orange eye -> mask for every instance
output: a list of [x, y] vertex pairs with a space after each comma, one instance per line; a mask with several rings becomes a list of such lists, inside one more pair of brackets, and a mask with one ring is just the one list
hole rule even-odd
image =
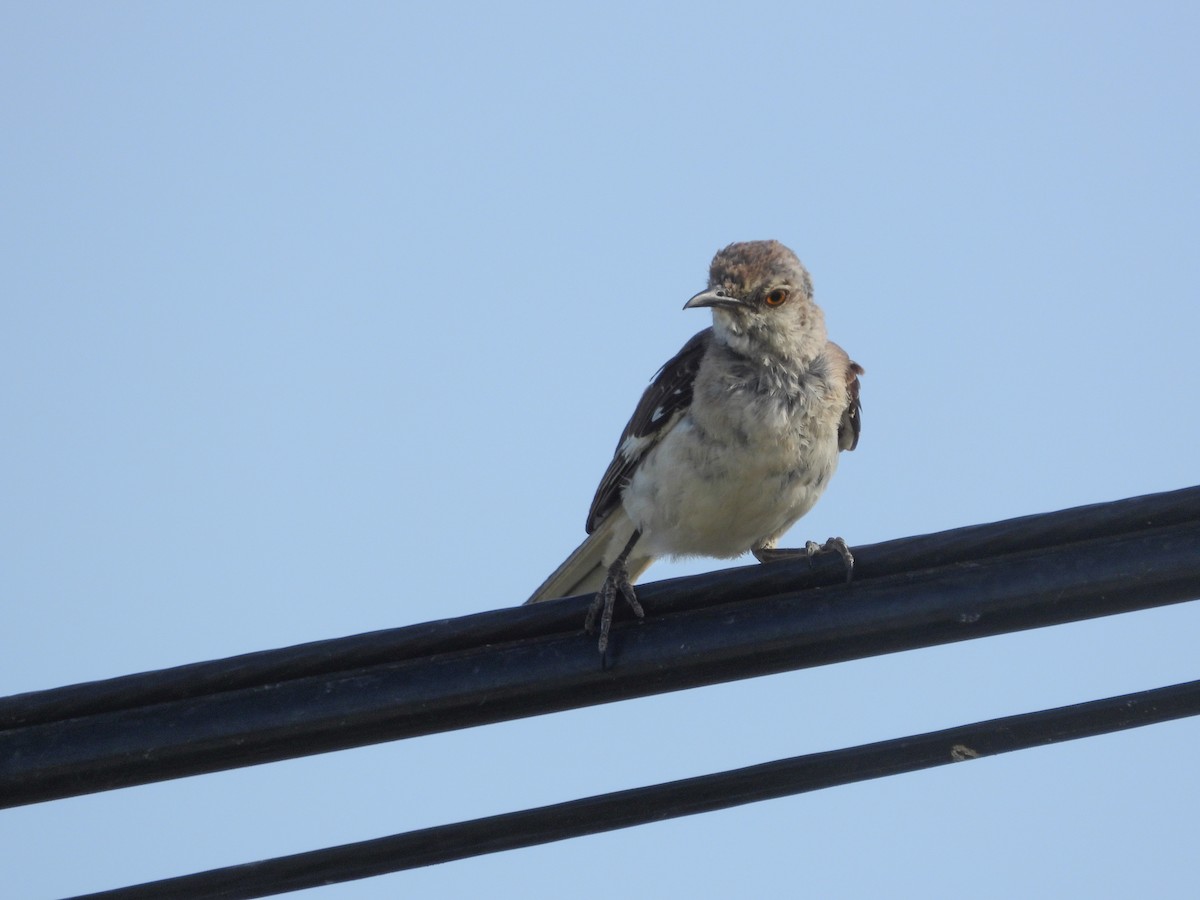
[[765, 300], [766, 304], [771, 307], [778, 307], [785, 303], [788, 298], [789, 294], [787, 290], [783, 288], [775, 288], [766, 295]]

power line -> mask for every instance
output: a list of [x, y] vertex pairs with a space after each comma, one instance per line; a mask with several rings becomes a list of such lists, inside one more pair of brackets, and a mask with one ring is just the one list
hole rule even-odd
[[[66, 687], [0, 698], [0, 730], [249, 688], [442, 653], [455, 652], [577, 629], [588, 601], [563, 601], [518, 607], [254, 653]], [[1166, 526], [1200, 522], [1200, 486], [1012, 519], [855, 548], [857, 580], [884, 577], [924, 568], [941, 567]], [[641, 585], [638, 592], [661, 614], [841, 582], [840, 561], [816, 559], [811, 567], [803, 563], [753, 566]]]
[[857, 548], [856, 581], [843, 585], [838, 561], [757, 566], [643, 586], [639, 592], [649, 618], [615, 629], [612, 658], [604, 666], [580, 628], [587, 597], [523, 607], [6, 699], [0, 709], [0, 806], [12, 806], [259, 763], [874, 655], [1163, 605], [1200, 597], [1200, 487]]
[[755, 766], [323, 849], [78, 897], [73, 900], [137, 900], [166, 897], [182, 900], [241, 900], [326, 885], [684, 816], [962, 761], [1200, 714], [1200, 680], [1188, 683], [1044, 711], [1000, 718], [935, 732], [771, 762]]

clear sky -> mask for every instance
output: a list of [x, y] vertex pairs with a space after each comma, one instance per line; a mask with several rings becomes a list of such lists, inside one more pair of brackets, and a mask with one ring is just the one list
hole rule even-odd
[[[3, 3], [0, 20], [0, 695], [517, 605], [582, 537], [586, 509], [618, 435], [648, 378], [707, 318], [680, 306], [703, 285], [711, 253], [730, 241], [777, 237], [810, 267], [832, 336], [865, 366], [863, 439], [789, 543], [841, 534], [853, 545], [1186, 486], [1200, 482], [1196, 347], [1200, 326], [1200, 8], [1191, 3], [608, 3]], [[43, 898], [110, 887], [1198, 678], [1199, 603], [0, 812], [0, 864], [6, 897]], [[323, 898], [1195, 896], [1199, 721], [1186, 721], [312, 892]], [[714, 562], [658, 563], [647, 579], [708, 570]]]

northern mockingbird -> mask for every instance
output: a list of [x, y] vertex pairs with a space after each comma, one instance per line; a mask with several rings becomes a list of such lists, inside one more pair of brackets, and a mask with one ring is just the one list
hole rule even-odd
[[810, 275], [792, 251], [774, 240], [730, 244], [712, 259], [707, 288], [686, 302], [684, 309], [711, 308], [713, 324], [690, 339], [655, 375], [624, 430], [590, 507], [586, 527], [589, 536], [532, 595], [527, 603], [597, 591], [585, 625], [590, 632], [600, 614], [599, 649], [605, 652], [616, 596], [622, 595], [640, 618], [644, 614], [631, 584], [657, 557], [698, 556], [733, 558], [750, 551], [761, 563], [834, 549], [845, 559], [849, 579], [854, 560], [841, 537], [795, 549], [776, 549], [776, 540], [816, 503], [835, 471], [840, 451], [856, 448], [861, 426], [858, 377], [864, 370], [827, 337], [822, 310], [814, 303]]

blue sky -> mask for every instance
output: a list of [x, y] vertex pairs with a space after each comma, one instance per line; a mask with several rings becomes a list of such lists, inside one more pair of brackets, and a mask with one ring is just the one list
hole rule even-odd
[[[0, 603], [0, 695], [515, 605], [579, 542], [591, 494], [646, 380], [706, 319], [680, 307], [702, 285], [712, 252], [733, 240], [779, 238], [808, 264], [833, 337], [865, 366], [863, 439], [792, 542], [841, 534], [853, 545], [1196, 484], [1200, 237], [1200, 12], [1187, 3], [508, 4], [129, 3], [5, 3], [0, 10]], [[0, 867], [12, 896], [47, 899], [1192, 679], [1200, 610], [1193, 604], [0, 812]], [[1199, 722], [1186, 721], [312, 892], [319, 898], [878, 896], [1193, 896]], [[656, 564], [647, 579], [709, 570], [711, 560]]]

